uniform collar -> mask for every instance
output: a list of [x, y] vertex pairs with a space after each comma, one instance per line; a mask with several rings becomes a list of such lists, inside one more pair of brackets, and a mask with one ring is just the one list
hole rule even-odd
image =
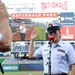
[[58, 46], [62, 46], [62, 41], [60, 40], [57, 44]]

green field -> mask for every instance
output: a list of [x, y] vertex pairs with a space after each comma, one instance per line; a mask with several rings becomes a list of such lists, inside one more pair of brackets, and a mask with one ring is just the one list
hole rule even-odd
[[[5, 72], [4, 75], [38, 75], [43, 75], [43, 71], [25, 71], [21, 72]], [[3, 74], [0, 73], [0, 75], [3, 75]], [[69, 75], [71, 75], [70, 73]]]
[[[36, 75], [36, 74], [41, 75], [43, 75], [43, 72], [41, 71], [24, 71], [22, 72], [5, 72], [4, 75]], [[0, 73], [0, 75], [3, 75], [3, 74]]]
[[35, 26], [35, 27], [37, 30], [38, 34], [36, 38], [36, 40], [46, 40], [46, 32], [43, 26]]

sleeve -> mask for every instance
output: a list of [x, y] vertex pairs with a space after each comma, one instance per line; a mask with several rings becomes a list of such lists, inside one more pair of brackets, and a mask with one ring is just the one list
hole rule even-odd
[[42, 57], [40, 48], [38, 49], [34, 52], [34, 56], [35, 58], [39, 58]]
[[68, 53], [68, 59], [70, 63], [71, 64], [75, 64], [75, 51], [71, 44], [70, 43], [69, 47], [67, 55]]
[[34, 57], [37, 58], [43, 57], [42, 56], [42, 52], [45, 45], [43, 45], [37, 49], [34, 53]]

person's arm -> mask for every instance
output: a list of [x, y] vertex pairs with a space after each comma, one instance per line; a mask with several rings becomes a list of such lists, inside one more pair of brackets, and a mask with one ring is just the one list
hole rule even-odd
[[34, 58], [34, 54], [33, 56], [34, 50], [34, 40], [30, 40], [29, 48], [28, 52], [29, 50], [29, 58]]
[[2, 38], [0, 40], [0, 52], [4, 52], [7, 51], [11, 49], [12, 35], [11, 29], [9, 25], [9, 21], [8, 12], [7, 12], [4, 2], [3, 4], [1, 0], [0, 1], [0, 33], [2, 36]]
[[75, 64], [73, 64], [71, 70], [71, 75], [75, 75]]
[[29, 58], [34, 58], [34, 54], [33, 56], [34, 52], [34, 41], [37, 35], [37, 31], [38, 30], [34, 29], [31, 35], [30, 39], [29, 50], [28, 49], [29, 53]]

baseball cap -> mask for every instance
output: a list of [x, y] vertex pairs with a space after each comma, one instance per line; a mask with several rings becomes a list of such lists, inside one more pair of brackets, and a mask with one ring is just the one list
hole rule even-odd
[[59, 20], [54, 20], [50, 23], [48, 23], [48, 27], [47, 30], [49, 33], [56, 32], [56, 30], [60, 30], [62, 27], [62, 25], [57, 21]]

